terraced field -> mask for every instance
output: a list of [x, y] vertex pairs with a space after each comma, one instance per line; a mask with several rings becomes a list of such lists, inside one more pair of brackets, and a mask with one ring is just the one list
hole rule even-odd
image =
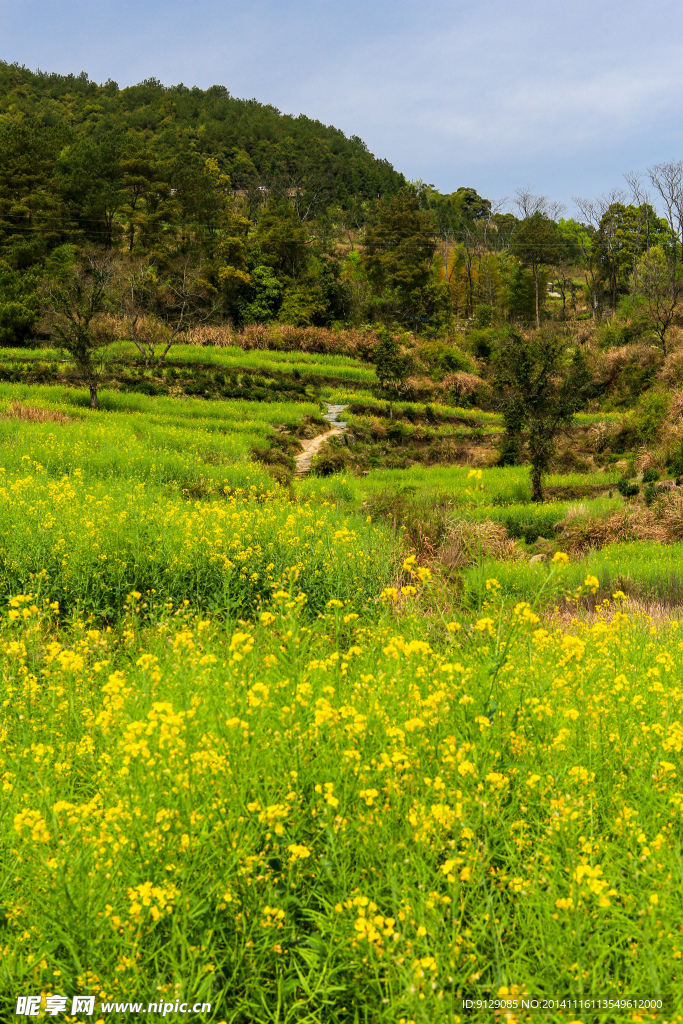
[[[533, 506], [527, 467], [476, 464], [502, 428], [495, 412], [398, 402], [394, 454], [416, 450], [418, 430], [435, 446], [459, 431], [465, 460], [392, 469], [360, 460], [365, 421], [391, 429], [385, 403], [358, 388], [346, 433], [322, 449], [309, 475], [295, 480], [292, 461], [302, 442], [326, 429], [316, 390], [290, 401], [219, 398], [104, 389], [97, 413], [74, 386], [18, 382], [0, 384], [0, 643], [3, 679], [0, 764], [5, 812], [0, 820], [3, 966], [0, 983], [2, 1018], [14, 1017], [17, 987], [50, 995], [93, 994], [102, 1020], [111, 1001], [207, 1003], [211, 1021], [398, 1024], [493, 1020], [482, 1000], [498, 1000], [507, 1020], [682, 1020], [680, 874], [683, 726], [680, 614], [683, 573], [678, 487], [625, 498], [617, 488], [624, 471], [597, 453], [588, 472], [559, 472], [546, 480], [552, 501]], [[307, 361], [250, 352], [232, 368], [268, 375], [276, 362], [291, 381]], [[320, 393], [347, 405], [346, 363], [329, 361], [340, 375]], [[533, 1017], [510, 1005], [560, 997], [567, 1005]], [[329, 475], [322, 459], [336, 447], [350, 459]], [[600, 999], [613, 1007], [585, 1014], [580, 1001]], [[635, 997], [649, 1003], [636, 1011], [621, 1004]]]

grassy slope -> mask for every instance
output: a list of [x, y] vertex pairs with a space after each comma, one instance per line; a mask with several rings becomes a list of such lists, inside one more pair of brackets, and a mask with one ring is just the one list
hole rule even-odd
[[[427, 505], [447, 494], [457, 516], [525, 519], [526, 471], [484, 470], [481, 479], [458, 467], [300, 481], [294, 501], [248, 459], [249, 443], [275, 423], [295, 423], [304, 406], [104, 395], [105, 411], [92, 415], [76, 390], [1, 386], [0, 402], [31, 401], [72, 417], [66, 422], [0, 418], [2, 492], [0, 587], [8, 601], [0, 623], [4, 692], [0, 759], [6, 809], [0, 825], [0, 881], [6, 908], [0, 1005], [13, 1015], [17, 991], [87, 992], [103, 999], [211, 1001], [210, 1021], [455, 1021], [465, 998], [663, 998], [662, 1020], [681, 1020], [680, 823], [683, 716], [679, 626], [629, 622], [613, 601], [594, 622], [562, 629], [519, 602], [575, 590], [594, 602], [602, 582], [614, 587], [618, 560], [647, 583], [667, 560], [677, 573], [680, 548], [640, 545], [569, 564], [483, 563], [466, 575], [466, 600], [454, 616], [442, 617], [452, 598], [399, 558], [396, 538], [361, 507], [385, 489], [414, 486]], [[190, 499], [188, 485], [203, 479], [216, 485]], [[612, 509], [621, 499], [597, 498], [594, 508]], [[491, 1020], [483, 1009], [468, 1019]]]

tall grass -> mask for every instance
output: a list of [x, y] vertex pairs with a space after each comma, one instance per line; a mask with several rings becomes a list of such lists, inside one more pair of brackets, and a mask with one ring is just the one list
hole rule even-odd
[[[391, 488], [413, 489], [424, 497], [431, 496], [436, 500], [447, 499], [456, 504], [487, 505], [519, 504], [531, 501], [531, 489], [528, 466], [483, 468], [481, 478], [474, 478], [470, 466], [413, 466], [406, 469], [375, 469], [362, 481], [362, 488], [368, 495]], [[619, 471], [614, 470], [606, 472], [586, 473], [549, 474], [543, 479], [546, 487], [581, 487], [587, 485], [607, 485], [615, 483], [619, 476]]]
[[[610, 599], [614, 592], [621, 591], [640, 600], [661, 602], [675, 606], [683, 606], [683, 543], [666, 545], [641, 541], [610, 544], [562, 567], [555, 566], [550, 587], [544, 590], [545, 600], [552, 603], [574, 593], [590, 575], [598, 580], [597, 600]], [[464, 572], [464, 603], [478, 607], [487, 595], [482, 590], [483, 581], [494, 577], [501, 586], [501, 594], [512, 600], [533, 602], [548, 574], [548, 564], [532, 564], [527, 561], [504, 562], [491, 560], [478, 567], [472, 567]]]
[[[316, 402], [276, 402], [264, 403], [238, 399], [222, 400], [210, 400], [161, 396], [148, 396], [137, 393], [110, 391], [104, 390], [99, 392], [100, 412], [135, 412], [153, 416], [161, 414], [174, 419], [217, 421], [234, 424], [244, 421], [275, 425], [279, 424], [294, 425], [300, 422], [303, 416], [316, 414], [320, 408]], [[88, 392], [82, 389], [48, 385], [32, 385], [0, 383], [0, 400], [2, 411], [6, 412], [13, 401], [25, 401], [75, 414], [80, 410], [89, 410], [90, 401]]]
[[564, 521], [568, 514], [574, 516], [603, 516], [624, 508], [624, 500], [617, 494], [613, 497], [603, 496], [591, 499], [582, 499], [580, 503], [573, 501], [554, 501], [539, 503], [512, 504], [499, 506], [483, 505], [472, 511], [472, 517], [478, 519], [487, 518], [504, 525], [510, 538], [524, 539], [532, 543], [540, 536], [550, 540], [555, 536], [555, 526]]

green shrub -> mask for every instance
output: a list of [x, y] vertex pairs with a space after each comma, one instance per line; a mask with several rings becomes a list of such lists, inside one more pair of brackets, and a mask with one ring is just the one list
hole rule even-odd
[[640, 489], [638, 484], [632, 483], [625, 479], [623, 479], [617, 482], [617, 488], [619, 492], [624, 498], [629, 499], [638, 494]]
[[474, 307], [472, 319], [477, 328], [488, 328], [492, 326], [494, 322], [496, 314], [496, 310], [493, 306], [486, 304], [480, 304]]
[[677, 477], [683, 476], [683, 439], [681, 439], [678, 446], [669, 456], [666, 464], [668, 469]]
[[622, 328], [614, 323], [609, 323], [598, 331], [598, 341], [603, 348], [619, 347], [623, 344]]
[[635, 414], [633, 423], [637, 440], [640, 444], [648, 444], [657, 438], [666, 417], [670, 403], [669, 396], [658, 391], [653, 391], [644, 395], [640, 408]]
[[[535, 318], [535, 300], [536, 290], [533, 273], [517, 264], [513, 270], [508, 288], [507, 301], [510, 311], [515, 318], [527, 322], [532, 322]], [[541, 272], [539, 276], [539, 295], [546, 295], [547, 273]]]
[[654, 483], [648, 483], [644, 488], [643, 493], [643, 497], [645, 502], [648, 507], [652, 504], [656, 496], [656, 487]]
[[471, 330], [468, 334], [468, 342], [472, 352], [475, 357], [487, 361], [489, 360], [495, 347], [496, 339], [496, 331], [491, 328]]

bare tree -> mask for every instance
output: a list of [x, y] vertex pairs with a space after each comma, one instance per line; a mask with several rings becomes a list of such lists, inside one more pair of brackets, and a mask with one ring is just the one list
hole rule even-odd
[[[607, 258], [608, 268], [610, 279], [610, 293], [612, 309], [616, 309], [617, 284], [614, 254], [617, 224], [615, 219], [607, 216], [611, 208], [617, 205], [625, 205], [628, 197], [624, 190], [619, 188], [614, 188], [592, 200], [580, 197], [573, 197], [573, 200], [579, 209], [585, 223], [591, 226], [599, 234], [603, 251]], [[591, 266], [593, 300], [594, 310], [597, 296], [594, 268]]]
[[670, 231], [675, 258], [677, 258], [679, 241], [681, 241], [681, 261], [683, 261], [683, 161], [669, 161], [671, 162], [654, 165], [648, 169], [647, 173], [651, 183], [661, 197]]
[[98, 409], [98, 389], [101, 381], [103, 365], [96, 355], [113, 339], [101, 315], [109, 309], [114, 275], [114, 260], [110, 254], [86, 252], [79, 261], [71, 258], [70, 252], [61, 263], [53, 259], [46, 285], [46, 322], [65, 350], [74, 360], [78, 375], [90, 394], [90, 406], [93, 411]]
[[636, 244], [634, 248], [633, 265], [633, 279], [632, 288], [634, 297], [638, 295], [639, 282], [638, 261], [641, 245], [641, 237], [644, 227], [644, 246], [648, 261], [648, 277], [650, 264], [649, 256], [650, 244], [650, 214], [651, 201], [650, 194], [643, 187], [641, 174], [637, 172], [628, 172], [623, 175], [630, 189], [633, 201], [639, 211], [636, 220]]
[[619, 188], [614, 188], [594, 199], [590, 199], [579, 197], [572, 197], [586, 223], [598, 231], [603, 217], [612, 205], [625, 203], [628, 197], [626, 192]]
[[554, 221], [558, 219], [565, 210], [564, 204], [558, 201], [550, 201], [547, 196], [535, 194], [532, 187], [528, 184], [515, 190], [515, 198], [512, 203], [517, 209], [521, 219], [527, 219], [538, 213]]
[[162, 364], [173, 344], [191, 329], [209, 321], [216, 312], [217, 305], [214, 299], [215, 289], [199, 276], [199, 268], [187, 257], [180, 261], [166, 278], [160, 288], [160, 313], [167, 332], [167, 340], [163, 351], [157, 363], [158, 368]]
[[[185, 257], [162, 277], [151, 261], [147, 260], [130, 263], [119, 281], [119, 307], [123, 316], [126, 332], [142, 357], [146, 368], [154, 362], [159, 368], [173, 345], [192, 328], [208, 321], [216, 311], [211, 286], [200, 278], [198, 268], [189, 257]], [[163, 346], [161, 355], [157, 356], [159, 346]]]
[[122, 319], [123, 333], [135, 346], [143, 359], [146, 368], [153, 362], [157, 346], [166, 340], [165, 326], [153, 313], [156, 269], [150, 259], [130, 261], [118, 276], [118, 304]]

